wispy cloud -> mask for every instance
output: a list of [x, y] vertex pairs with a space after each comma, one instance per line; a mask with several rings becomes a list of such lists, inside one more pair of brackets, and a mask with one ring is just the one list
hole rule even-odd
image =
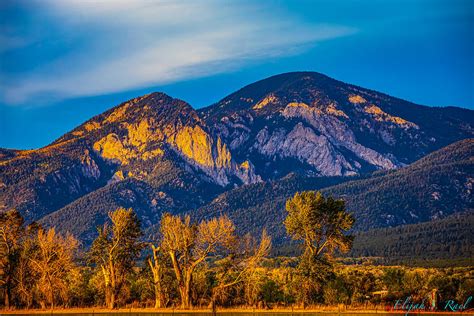
[[351, 34], [356, 30], [345, 26], [322, 24], [308, 24], [267, 7], [248, 3], [231, 4], [224, 1], [187, 1], [183, 2], [129, 1], [71, 1], [42, 2], [41, 9], [58, 29], [56, 36], [67, 44], [70, 39], [80, 39], [80, 44], [73, 50], [42, 63], [30, 71], [5, 80], [3, 75], [0, 83], [4, 92], [3, 101], [9, 104], [23, 104], [34, 97], [47, 95], [62, 98], [97, 95], [167, 83], [220, 73], [263, 59], [296, 54], [321, 41]]

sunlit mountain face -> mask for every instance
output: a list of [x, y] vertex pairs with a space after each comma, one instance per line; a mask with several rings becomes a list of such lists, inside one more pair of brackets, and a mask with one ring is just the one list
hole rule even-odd
[[[474, 111], [454, 107], [442, 108], [426, 107], [332, 79], [322, 74], [311, 72], [296, 72], [282, 74], [259, 81], [243, 88], [210, 106], [197, 110], [185, 102], [161, 93], [153, 93], [127, 101], [85, 122], [42, 149], [25, 151], [1, 149], [0, 154], [0, 212], [15, 207], [30, 221], [37, 221], [73, 232], [84, 240], [90, 240], [96, 226], [103, 223], [108, 211], [120, 206], [133, 207], [146, 227], [156, 224], [164, 211], [175, 213], [189, 212], [201, 217], [209, 213], [225, 211], [231, 206], [245, 227], [281, 227], [280, 205], [268, 206], [254, 217], [249, 211], [248, 201], [225, 202], [225, 198], [236, 192], [248, 193], [251, 200], [265, 202], [267, 185], [279, 185], [280, 197], [288, 196], [298, 189], [319, 189], [350, 180], [400, 169], [453, 142], [473, 137]], [[359, 228], [391, 226], [446, 216], [446, 210], [421, 213], [414, 202], [408, 205], [402, 214], [377, 213], [370, 210], [360, 213]], [[338, 189], [331, 190], [351, 201], [358, 201], [363, 187], [355, 191]], [[462, 198], [456, 212], [472, 206], [472, 200]], [[461, 188], [451, 196], [465, 195], [465, 176], [460, 177]], [[380, 208], [401, 196], [388, 196]], [[461, 167], [461, 173], [472, 166], [472, 160]], [[462, 148], [472, 150], [472, 141], [467, 141]], [[432, 210], [437, 206], [421, 203]], [[428, 194], [414, 199], [429, 199]], [[430, 184], [423, 187], [428, 192]]]

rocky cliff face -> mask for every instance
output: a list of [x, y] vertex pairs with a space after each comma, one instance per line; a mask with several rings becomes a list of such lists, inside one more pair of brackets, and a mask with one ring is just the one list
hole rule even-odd
[[225, 143], [221, 139], [210, 134], [206, 125], [192, 108], [185, 102], [171, 98], [165, 94], [153, 93], [124, 103], [107, 112], [92, 119], [61, 138], [58, 142], [76, 138], [87, 137], [92, 143], [92, 148], [104, 159], [132, 169], [138, 163], [165, 156], [168, 150], [172, 150], [185, 160], [190, 165], [206, 174], [210, 180], [222, 186], [233, 183], [242, 184], [252, 183], [259, 180], [252, 167], [248, 162], [243, 161], [239, 163], [234, 160]]
[[[473, 135], [472, 112], [461, 110], [445, 111], [434, 124], [452, 127], [453, 123], [457, 125], [456, 131], [449, 136], [441, 130], [435, 131], [425, 118], [416, 114], [430, 111], [430, 109], [372, 91], [343, 83], [317, 73], [288, 73], [269, 78], [247, 86], [214, 105], [200, 111], [203, 118], [212, 128], [213, 132], [229, 144], [232, 154], [242, 160], [248, 160], [255, 163], [257, 171], [264, 179], [281, 177], [287, 173], [297, 171], [324, 176], [352, 175], [379, 169], [394, 169], [409, 163], [436, 149], [455, 141], [460, 134], [466, 136]], [[468, 124], [458, 124], [465, 111]], [[288, 168], [289, 163], [294, 168]]]

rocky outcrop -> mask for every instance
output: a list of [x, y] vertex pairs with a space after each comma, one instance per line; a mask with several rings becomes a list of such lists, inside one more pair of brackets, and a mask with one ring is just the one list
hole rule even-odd
[[306, 127], [301, 123], [298, 123], [289, 131], [283, 128], [275, 130], [270, 134], [267, 129], [263, 129], [257, 134], [256, 143], [252, 146], [260, 153], [269, 157], [277, 156], [281, 158], [286, 158], [290, 157], [295, 158], [313, 167], [321, 176], [327, 176], [354, 175], [360, 165], [353, 166], [338, 151], [325, 135], [317, 135], [313, 129]]
[[241, 180], [242, 183], [247, 184], [261, 181], [260, 177], [256, 175], [253, 167], [249, 162], [245, 162], [239, 165], [232, 158], [232, 156], [226, 144], [217, 136], [216, 141], [211, 135], [205, 131], [199, 125], [194, 127], [185, 127], [179, 130], [171, 137], [167, 141], [181, 154], [186, 158], [188, 162], [201, 169], [217, 183], [223, 186], [230, 184], [233, 176]]
[[[170, 150], [182, 157], [185, 163], [203, 172], [212, 181], [222, 186], [226, 186], [238, 180], [240, 184], [247, 184], [260, 180], [253, 167], [243, 168], [233, 159], [226, 143], [219, 137], [215, 137], [209, 133], [205, 123], [201, 121], [194, 110], [186, 103], [172, 108], [168, 105], [177, 101], [161, 94], [153, 94], [149, 96], [125, 103], [98, 120], [86, 123], [83, 128], [94, 132], [100, 128], [109, 132], [94, 142], [93, 149], [105, 159], [118, 163], [123, 166], [128, 166], [136, 161], [144, 161], [163, 156]], [[143, 118], [142, 111], [147, 111], [148, 115]]]
[[[398, 164], [394, 158], [391, 159], [382, 155], [374, 150], [368, 148], [357, 142], [355, 137], [348, 125], [338, 118], [330, 114], [329, 115], [313, 107], [289, 104], [285, 108], [282, 113], [285, 118], [300, 118], [311, 125], [317, 132], [325, 137], [333, 146], [346, 149], [359, 158], [372, 165], [384, 169], [391, 169], [396, 168]], [[361, 166], [354, 165], [349, 168], [352, 171], [359, 169]], [[341, 175], [339, 174], [332, 174], [329, 170], [329, 175]]]
[[[280, 177], [291, 171], [288, 165], [299, 162], [297, 169], [304, 173], [317, 174], [324, 176], [359, 174], [379, 169], [394, 169], [414, 161], [430, 152], [457, 140], [474, 135], [472, 123], [460, 124], [464, 115], [472, 120], [472, 112], [460, 109], [440, 111], [436, 109], [420, 106], [373, 91], [340, 82], [318, 73], [302, 72], [277, 75], [249, 85], [230, 95], [214, 105], [199, 111], [202, 117], [215, 133], [227, 144], [234, 158], [241, 160], [248, 160], [256, 164], [257, 172], [265, 178]], [[425, 119], [429, 116], [436, 119]]]

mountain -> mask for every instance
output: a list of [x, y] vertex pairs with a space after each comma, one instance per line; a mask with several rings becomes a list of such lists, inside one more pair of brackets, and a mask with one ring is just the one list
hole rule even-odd
[[474, 111], [456, 108], [435, 108], [418, 105], [380, 93], [338, 81], [321, 74], [312, 72], [296, 72], [274, 76], [249, 85], [209, 107], [199, 110], [202, 117], [227, 144], [235, 157], [253, 162], [263, 179], [276, 179], [290, 172], [328, 176], [353, 175], [381, 169], [394, 169], [410, 163], [433, 151], [460, 139], [473, 136]]
[[358, 221], [356, 225], [357, 229], [362, 230], [377, 227], [389, 227], [439, 219], [457, 212], [462, 212], [474, 209], [473, 189], [474, 185], [474, 139], [467, 139], [450, 145], [435, 152], [404, 168], [395, 171], [383, 173], [377, 173], [368, 178], [349, 182], [322, 190], [325, 194], [337, 196], [345, 200], [349, 208], [357, 215]]
[[287, 241], [283, 221], [286, 216], [285, 205], [286, 200], [297, 192], [304, 190], [321, 190], [323, 194], [345, 199], [347, 210], [353, 213], [356, 219], [355, 230], [360, 231], [380, 227], [389, 227], [428, 221], [443, 218], [454, 213], [460, 213], [474, 210], [473, 186], [474, 162], [474, 139], [467, 139], [450, 145], [429, 155], [406, 167], [393, 171], [379, 171], [364, 177], [334, 177], [304, 178], [294, 176], [271, 182], [243, 186], [223, 193], [208, 204], [193, 212], [197, 219], [215, 216], [219, 214], [227, 214], [240, 228], [242, 233], [255, 233], [264, 226], [272, 235], [276, 245]]
[[4, 202], [0, 207], [0, 211], [13, 207], [21, 211], [28, 221], [37, 220], [97, 190], [131, 179], [143, 182], [153, 190], [150, 201], [154, 205], [159, 205], [161, 200], [177, 198], [176, 204], [187, 208], [199, 205], [214, 193], [229, 185], [255, 182], [260, 180], [254, 173], [252, 164], [246, 161], [235, 162], [225, 143], [209, 134], [207, 126], [187, 103], [159, 93], [153, 93], [124, 103], [84, 123], [46, 147], [37, 150], [23, 151], [2, 150], [0, 166], [0, 200]]
[[[464, 196], [466, 168], [472, 167], [470, 160], [460, 163], [458, 157], [449, 156], [441, 167], [425, 166], [412, 169], [400, 169], [436, 150], [459, 140], [474, 137], [474, 111], [454, 107], [435, 108], [418, 105], [383, 94], [341, 82], [314, 72], [297, 72], [274, 76], [249, 85], [208, 107], [196, 111], [185, 102], [158, 92], [132, 99], [90, 119], [45, 147], [35, 150], [0, 149], [0, 212], [16, 207], [29, 222], [34, 221], [74, 233], [84, 240], [93, 239], [95, 227], [105, 221], [108, 212], [119, 206], [134, 207], [146, 228], [155, 225], [163, 212], [182, 213], [189, 212], [198, 218], [227, 211], [244, 230], [252, 231], [267, 225], [276, 238], [283, 238], [281, 222], [283, 201], [297, 190], [332, 188], [326, 191], [346, 198], [351, 209], [359, 215], [358, 229], [388, 226], [427, 220], [465, 209], [472, 201]], [[393, 179], [394, 193], [382, 190], [383, 184], [394, 175], [409, 178], [411, 174], [417, 175], [411, 186], [427, 191], [408, 200], [400, 185]], [[440, 201], [447, 201], [450, 194], [453, 208], [427, 199], [441, 196]], [[408, 203], [400, 206], [400, 214], [392, 214], [399, 200]], [[374, 195], [363, 196], [364, 190], [370, 190]], [[365, 198], [373, 204], [362, 203]]]

